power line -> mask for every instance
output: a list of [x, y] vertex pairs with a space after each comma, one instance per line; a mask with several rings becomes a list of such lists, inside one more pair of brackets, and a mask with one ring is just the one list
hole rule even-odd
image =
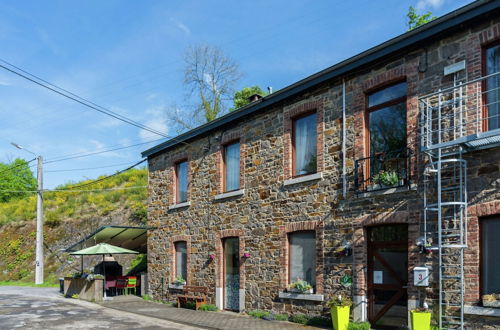
[[146, 161], [148, 159], [146, 158], [132, 165], [125, 169], [117, 172], [113, 174], [100, 179], [94, 180], [94, 181], [78, 185], [69, 187], [66, 189], [60, 189], [61, 191], [64, 190], [79, 188], [91, 185], [96, 183], [101, 182], [115, 176], [127, 171]]
[[[122, 187], [110, 188], [92, 189], [84, 190], [62, 189], [49, 189], [43, 190], [44, 194], [46, 192], [93, 192], [108, 191], [125, 190], [140, 189], [147, 188], [147, 186], [134, 186], [130, 187]], [[36, 190], [0, 190], [0, 192], [4, 192], [19, 193], [23, 192], [26, 193], [34, 193], [39, 192]]]
[[[27, 166], [27, 165], [37, 159], [35, 158], [31, 160], [26, 162], [26, 163], [19, 164], [15, 166], [11, 167], [0, 172], [0, 174], [3, 174], [4, 173], [12, 170], [22, 166]], [[28, 166], [29, 169], [32, 166]]]
[[[152, 133], [162, 136], [166, 138], [175, 139], [163, 133], [117, 113], [112, 111], [97, 104], [49, 82], [16, 66], [0, 58], [0, 61], [16, 69], [15, 70], [0, 64], [0, 67], [12, 73], [38, 85], [85, 106], [116, 119]], [[179, 141], [180, 142], [189, 145], [187, 142]], [[32, 76], [30, 78], [26, 75]]]
[[155, 140], [136, 144], [121, 147], [104, 150], [94, 152], [86, 153], [81, 153], [71, 154], [64, 156], [59, 156], [44, 162], [44, 164], [47, 164], [61, 161], [79, 158], [110, 152], [118, 150], [121, 150], [138, 146], [147, 144], [159, 141], [164, 139], [157, 139], [159, 140]]
[[109, 165], [97, 167], [82, 168], [76, 169], [68, 169], [50, 170], [46, 170], [43, 172], [52, 172], [50, 173], [57, 172], [62, 172], [81, 171], [87, 170], [100, 169], [114, 167], [118, 166], [127, 165], [131, 163], [129, 162], [125, 163], [124, 163]]

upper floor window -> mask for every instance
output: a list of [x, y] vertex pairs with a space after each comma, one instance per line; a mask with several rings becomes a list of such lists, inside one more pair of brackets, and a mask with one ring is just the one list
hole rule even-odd
[[296, 231], [288, 234], [289, 248], [289, 284], [299, 280], [304, 280], [314, 287], [316, 283], [316, 242], [315, 231]]
[[[500, 128], [500, 74], [499, 74], [487, 79], [486, 84], [486, 101], [487, 115], [486, 113], [487, 121], [487, 129], [491, 130]], [[485, 57], [486, 61], [485, 65], [486, 69], [486, 75], [490, 75], [495, 73], [500, 72], [500, 45], [495, 45], [497, 46], [490, 47], [485, 50]]]
[[298, 176], [315, 173], [317, 172], [317, 117], [316, 113], [311, 114], [294, 119], [292, 123], [293, 163], [293, 176]]
[[500, 260], [497, 255], [498, 251], [498, 237], [500, 237], [500, 216], [495, 216], [495, 217], [483, 219], [481, 221], [481, 254], [482, 258], [481, 262], [482, 268], [482, 294], [489, 294], [500, 293]]
[[240, 142], [235, 142], [224, 146], [224, 154], [223, 152], [224, 160], [224, 191], [226, 192], [240, 189]]
[[179, 203], [187, 202], [188, 177], [188, 161], [182, 161], [177, 163], [175, 167], [176, 181], [176, 202]]
[[407, 86], [405, 82], [401, 82], [368, 95], [368, 108], [369, 148], [369, 155], [375, 155], [383, 153], [392, 152], [405, 149], [407, 144], [406, 138], [407, 134], [406, 119], [406, 100]]

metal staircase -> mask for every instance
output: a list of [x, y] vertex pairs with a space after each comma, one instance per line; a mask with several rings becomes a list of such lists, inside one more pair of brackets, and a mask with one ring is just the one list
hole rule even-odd
[[484, 100], [491, 100], [488, 93], [495, 92], [498, 96], [498, 89], [484, 90], [486, 79], [499, 78], [500, 73], [466, 82], [466, 79], [459, 80], [456, 73], [453, 86], [419, 98], [421, 118], [421, 149], [428, 158], [423, 172], [424, 184], [424, 205], [423, 234], [427, 249], [433, 251], [434, 260], [438, 267], [434, 271], [434, 279], [437, 276], [439, 323], [439, 329], [464, 329], [464, 299], [465, 293], [464, 270], [464, 251], [467, 247], [467, 163], [463, 156], [464, 152], [500, 145], [500, 129], [486, 131], [488, 117], [485, 113], [486, 105]]

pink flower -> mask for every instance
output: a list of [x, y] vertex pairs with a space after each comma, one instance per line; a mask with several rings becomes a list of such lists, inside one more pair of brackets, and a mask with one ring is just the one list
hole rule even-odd
[[210, 254], [209, 257], [212, 261], [213, 260], [215, 259], [215, 255], [214, 254]]
[[243, 255], [244, 258], [249, 258], [250, 256], [251, 255], [247, 252], [246, 251]]

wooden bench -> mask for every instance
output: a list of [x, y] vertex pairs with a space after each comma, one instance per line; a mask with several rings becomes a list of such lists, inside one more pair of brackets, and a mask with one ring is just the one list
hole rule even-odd
[[[189, 286], [185, 285], [183, 289], [183, 295], [178, 295], [177, 298], [177, 302], [178, 302], [177, 306], [178, 308], [182, 305], [180, 304], [185, 304], [189, 301], [194, 301], [196, 305], [195, 304], [195, 307], [197, 311], [200, 305], [206, 304], [206, 295], [208, 291], [208, 287], [196, 286]], [[202, 295], [194, 295], [191, 293], [198, 293]]]

